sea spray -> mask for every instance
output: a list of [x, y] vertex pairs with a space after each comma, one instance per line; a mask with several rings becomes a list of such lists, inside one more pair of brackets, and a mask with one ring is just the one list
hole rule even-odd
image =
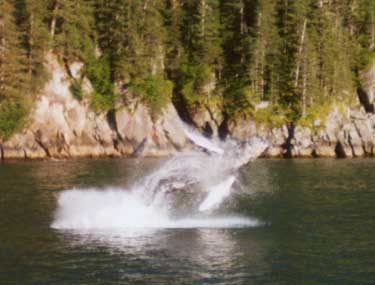
[[215, 206], [220, 205], [221, 201], [230, 195], [230, 191], [233, 184], [235, 180], [235, 176], [230, 176], [229, 178], [217, 185], [210, 188], [207, 196], [203, 202], [201, 203], [199, 207], [199, 211], [205, 211], [213, 209]]
[[194, 144], [214, 153], [220, 154], [224, 154], [224, 150], [219, 146], [217, 141], [215, 145], [215, 142], [212, 140], [210, 140], [199, 133], [190, 126], [184, 123], [183, 124], [184, 131], [186, 135]]
[[[58, 229], [73, 229], [77, 230], [86, 229], [149, 228], [226, 227], [252, 226], [258, 223], [252, 219], [233, 216], [227, 217], [217, 216], [214, 212], [230, 194], [236, 178], [236, 172], [239, 167], [258, 157], [267, 146], [262, 140], [256, 139], [239, 143], [233, 140], [222, 142], [218, 140], [209, 140], [188, 126], [184, 125], [185, 134], [197, 148], [196, 150], [183, 151], [174, 156], [157, 169], [144, 177], [128, 189], [108, 189], [104, 190], [90, 189], [80, 189], [63, 191], [58, 197], [58, 207], [52, 227]], [[177, 199], [188, 192], [190, 198]]]
[[65, 229], [85, 231], [98, 230], [133, 229], [185, 228], [231, 228], [255, 226], [258, 225], [258, 220], [235, 216], [213, 216], [191, 215], [177, 219], [170, 217], [167, 208], [156, 207], [148, 204], [134, 193], [129, 192], [118, 189], [110, 189], [103, 191], [91, 189], [92, 190], [71, 190], [63, 192], [60, 196], [59, 201], [59, 208], [56, 214], [56, 218], [52, 225], [52, 228], [59, 229]]

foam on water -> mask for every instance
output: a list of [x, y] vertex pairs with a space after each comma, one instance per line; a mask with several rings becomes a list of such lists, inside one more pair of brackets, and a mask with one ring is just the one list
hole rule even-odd
[[156, 209], [151, 205], [147, 205], [144, 200], [135, 193], [131, 193], [120, 189], [108, 189], [104, 191], [92, 189], [88, 190], [68, 190], [60, 194], [58, 202], [58, 210], [56, 214], [56, 218], [51, 227], [61, 229], [91, 229], [95, 228], [100, 229], [108, 228], [141, 227], [145, 228], [160, 224], [164, 221], [166, 216], [165, 211], [161, 208]]
[[139, 197], [136, 194], [117, 189], [110, 189], [103, 191], [91, 189], [92, 190], [71, 190], [63, 192], [60, 196], [58, 203], [59, 209], [56, 215], [56, 218], [52, 225], [52, 228], [59, 229], [97, 230], [110, 229], [119, 229], [123, 228], [136, 229], [179, 228], [231, 228], [255, 226], [259, 224], [257, 220], [235, 216], [223, 217], [217, 216], [213, 217], [195, 216], [174, 219], [169, 216], [167, 209], [157, 208], [147, 204]]
[[[185, 132], [192, 143], [205, 151], [199, 149], [182, 152], [172, 158], [159, 168], [136, 183], [129, 189], [117, 189], [111, 188], [103, 190], [93, 189], [80, 189], [64, 191], [58, 196], [58, 207], [52, 227], [58, 229], [72, 229], [76, 230], [89, 229], [162, 228], [213, 228], [247, 227], [257, 225], [257, 221], [249, 218], [231, 216], [227, 217], [217, 216], [215, 212], [230, 194], [236, 179], [235, 173], [239, 167], [256, 158], [264, 151], [266, 145], [263, 141], [255, 139], [251, 141], [239, 143], [231, 140], [221, 142], [205, 138], [188, 126], [184, 126]], [[181, 193], [189, 193], [193, 198], [190, 202], [178, 200]], [[179, 210], [184, 207], [190, 209], [181, 214]], [[175, 205], [177, 200], [179, 204]]]

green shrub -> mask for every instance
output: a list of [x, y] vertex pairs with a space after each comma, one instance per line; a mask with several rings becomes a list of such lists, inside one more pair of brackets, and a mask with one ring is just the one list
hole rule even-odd
[[198, 89], [199, 88], [203, 87], [206, 85], [211, 83], [213, 73], [212, 69], [209, 65], [205, 64], [201, 64], [196, 67], [195, 74], [196, 85]]
[[252, 113], [252, 117], [255, 121], [256, 123], [265, 124], [272, 127], [278, 127], [282, 125], [286, 122], [287, 122], [287, 119], [284, 113], [276, 108], [268, 107], [269, 108], [264, 108], [257, 110], [256, 110]]
[[87, 60], [85, 68], [85, 74], [90, 81], [93, 87], [94, 91], [91, 97], [91, 105], [94, 111], [99, 112], [108, 110], [114, 107], [114, 103], [116, 98], [116, 95], [114, 91], [114, 85], [111, 78], [111, 69], [108, 58], [108, 57], [104, 55], [99, 58], [91, 57]]
[[144, 80], [133, 80], [130, 85], [132, 93], [141, 97], [143, 102], [147, 105], [153, 117], [156, 118], [162, 111], [165, 106], [170, 102], [171, 102], [173, 89], [173, 83], [162, 76], [150, 76]]
[[75, 98], [79, 101], [83, 100], [84, 94], [82, 86], [82, 80], [80, 79], [74, 79], [71, 81], [70, 90], [71, 92], [74, 98]]
[[184, 99], [186, 104], [189, 109], [194, 109], [199, 108], [200, 105], [202, 105], [202, 98], [199, 93], [200, 92], [196, 90], [195, 86], [195, 82], [192, 80], [190, 80], [185, 83], [182, 88], [181, 93]]
[[253, 114], [255, 102], [257, 101], [255, 95], [251, 91], [249, 86], [238, 84], [234, 84], [226, 90], [225, 95], [225, 104], [226, 110], [230, 117], [234, 119], [240, 116], [245, 117], [249, 117]]
[[114, 97], [110, 96], [107, 96], [97, 92], [94, 90], [91, 95], [91, 107], [94, 111], [98, 113], [102, 112], [107, 111], [113, 108], [114, 104]]
[[332, 110], [332, 103], [329, 99], [328, 101], [320, 103], [315, 104], [309, 108], [307, 110], [307, 114], [299, 119], [297, 123], [303, 126], [314, 128], [315, 128], [314, 123], [316, 120], [320, 120], [321, 122], [320, 126], [324, 126], [327, 118], [329, 114]]
[[373, 66], [375, 59], [375, 52], [369, 49], [361, 49], [360, 53], [359, 51], [358, 62], [358, 67], [360, 71], [367, 71]]
[[0, 106], [0, 137], [4, 139], [8, 138], [15, 132], [21, 129], [24, 127], [29, 110], [28, 105], [26, 101], [20, 97], [13, 98], [8, 98], [1, 101]]
[[205, 94], [204, 89], [213, 79], [213, 73], [212, 69], [209, 65], [205, 64], [194, 65], [192, 64], [188, 64], [181, 67], [184, 74], [183, 79], [181, 90], [181, 94], [188, 108], [194, 110], [199, 108], [203, 105], [209, 101], [212, 94]]

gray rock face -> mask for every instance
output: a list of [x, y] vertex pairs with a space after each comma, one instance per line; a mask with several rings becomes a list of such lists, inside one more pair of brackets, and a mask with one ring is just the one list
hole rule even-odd
[[[146, 107], [141, 104], [131, 106], [132, 112], [124, 108], [115, 113], [115, 122], [110, 122], [108, 114], [97, 114], [90, 109], [88, 101], [78, 102], [72, 95], [70, 91], [70, 81], [66, 70], [61, 66], [53, 55], [47, 55], [46, 66], [51, 75], [51, 79], [46, 85], [44, 90], [37, 100], [35, 108], [31, 113], [29, 126], [0, 145], [3, 159], [22, 158], [32, 159], [81, 157], [118, 156], [138, 155], [143, 156], [153, 156], [168, 155], [177, 151], [185, 146], [186, 139], [181, 122], [172, 104], [168, 105], [160, 116], [154, 123]], [[70, 68], [72, 74], [77, 77], [83, 65], [73, 64]], [[90, 93], [92, 88], [89, 82], [85, 79], [84, 88], [86, 92]]]
[[375, 60], [371, 66], [367, 69], [362, 72], [361, 77], [361, 87], [359, 90], [359, 94], [358, 94], [361, 102], [364, 106], [367, 112], [374, 113], [375, 93]]
[[312, 157], [314, 152], [314, 143], [312, 139], [312, 133], [311, 129], [299, 126], [297, 126], [294, 131], [294, 137], [292, 140], [292, 144], [293, 146], [292, 151], [292, 155], [298, 157]]
[[214, 136], [214, 137], [219, 135], [219, 130], [220, 126], [224, 120], [224, 117], [222, 113], [222, 107], [218, 105], [211, 104], [210, 106], [206, 106], [190, 115], [192, 120], [196, 127], [208, 136]]
[[255, 123], [251, 121], [241, 119], [236, 122], [230, 122], [229, 125], [229, 131], [232, 137], [239, 140], [242, 140], [258, 135], [258, 129]]
[[333, 110], [328, 116], [324, 125], [314, 129], [300, 126], [289, 127], [285, 125], [277, 128], [270, 128], [263, 125], [258, 125], [253, 122], [242, 120], [230, 124], [230, 132], [236, 139], [245, 140], [253, 136], [260, 137], [269, 142], [269, 147], [263, 156], [270, 157], [285, 157], [290, 149], [291, 157], [355, 157], [374, 156], [375, 134], [375, 115], [367, 113], [362, 109], [356, 110], [351, 110], [347, 109], [345, 113], [341, 113], [337, 110]]
[[134, 152], [139, 156], [163, 156], [175, 153], [178, 150], [183, 148], [187, 141], [182, 124], [175, 109], [172, 104], [169, 104], [155, 122], [153, 122], [147, 109], [142, 105], [138, 105], [133, 112], [131, 112], [124, 108], [116, 113], [117, 131], [122, 144], [126, 143], [130, 144]]

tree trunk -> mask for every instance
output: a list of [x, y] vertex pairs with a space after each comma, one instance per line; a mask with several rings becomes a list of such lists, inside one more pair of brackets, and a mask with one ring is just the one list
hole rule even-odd
[[295, 75], [295, 82], [294, 86], [297, 87], [298, 87], [299, 78], [300, 74], [301, 62], [301, 55], [302, 55], [305, 38], [306, 31], [307, 25], [307, 19], [305, 19], [303, 25], [298, 51], [297, 58], [297, 63]]
[[[245, 37], [244, 36], [245, 30], [245, 25], [244, 6], [243, 1], [241, 0], [240, 3], [240, 30], [241, 38]], [[241, 56], [240, 60], [241, 64], [244, 64], [245, 60], [244, 50], [242, 48], [241, 50]]]
[[176, 0], [172, 0], [170, 1], [171, 9], [174, 10], [177, 8], [177, 4], [178, 5]]
[[149, 0], [145, 0], [143, 8], [143, 11], [146, 11], [148, 8]]
[[375, 8], [375, 4], [373, 8], [372, 6], [371, 17], [371, 40], [370, 49], [373, 50], [375, 49], [375, 14], [374, 10]]
[[205, 29], [206, 13], [206, 0], [201, 0], [201, 28], [202, 38], [205, 38], [205, 33], [206, 35]]
[[242, 0], [240, 2], [240, 33], [242, 36], [245, 32], [245, 21], [244, 8], [244, 4]]
[[56, 27], [57, 16], [57, 12], [59, 8], [60, 4], [59, 0], [55, 0], [53, 6], [52, 12], [52, 16], [50, 24], [50, 34], [52, 39], [54, 39]]
[[[4, 37], [0, 37], [0, 90], [4, 90], [4, 86], [2, 84], [4, 80], [4, 68], [3, 68], [5, 53], [6, 48], [5, 45], [5, 39]], [[4, 30], [5, 28], [5, 26], [3, 18], [0, 18], [0, 31]]]
[[303, 82], [302, 99], [302, 117], [305, 117], [306, 115], [306, 100], [307, 78], [305, 71], [303, 74]]
[[28, 60], [28, 73], [31, 80], [32, 74], [32, 55], [34, 43], [33, 38], [34, 20], [34, 13], [31, 13], [30, 16], [30, 24], [28, 34], [29, 32], [28, 39], [28, 44], [29, 48], [27, 56]]
[[264, 99], [264, 91], [265, 83], [264, 79], [265, 61], [265, 50], [263, 47], [261, 53], [260, 74], [260, 97], [263, 101]]

